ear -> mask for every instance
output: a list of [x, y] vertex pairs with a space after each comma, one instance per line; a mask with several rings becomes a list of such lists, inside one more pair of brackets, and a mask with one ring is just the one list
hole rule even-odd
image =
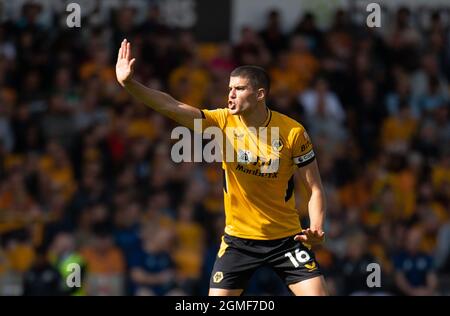
[[259, 101], [263, 100], [266, 96], [266, 92], [265, 89], [261, 88], [259, 88], [257, 92], [257, 100]]

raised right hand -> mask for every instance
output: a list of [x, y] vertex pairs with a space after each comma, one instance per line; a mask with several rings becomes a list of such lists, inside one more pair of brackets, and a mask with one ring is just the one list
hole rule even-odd
[[117, 79], [121, 86], [125, 86], [126, 82], [132, 79], [134, 68], [135, 58], [130, 60], [131, 56], [131, 44], [125, 39], [121, 42], [121, 46], [119, 50], [118, 55], [116, 66], [116, 75]]

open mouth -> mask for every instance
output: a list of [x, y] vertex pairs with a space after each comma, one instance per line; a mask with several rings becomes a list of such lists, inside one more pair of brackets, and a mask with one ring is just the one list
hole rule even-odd
[[236, 104], [231, 101], [228, 102], [228, 107], [230, 110], [234, 110], [236, 108]]

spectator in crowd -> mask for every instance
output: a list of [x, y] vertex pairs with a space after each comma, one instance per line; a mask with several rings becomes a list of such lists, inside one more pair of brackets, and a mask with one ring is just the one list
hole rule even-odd
[[437, 279], [433, 265], [432, 257], [420, 250], [423, 234], [420, 228], [416, 227], [413, 227], [408, 230], [405, 241], [404, 247], [404, 251], [400, 253], [394, 258], [395, 270], [395, 283], [400, 293], [404, 295], [421, 296], [436, 295]]
[[56, 268], [52, 266], [47, 257], [47, 253], [45, 247], [41, 247], [35, 251], [36, 255], [33, 266], [24, 274], [23, 296], [56, 296], [65, 295], [62, 286], [61, 276]]

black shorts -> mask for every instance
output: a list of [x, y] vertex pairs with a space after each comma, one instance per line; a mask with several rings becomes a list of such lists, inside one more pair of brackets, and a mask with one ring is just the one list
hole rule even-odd
[[222, 239], [222, 243], [214, 265], [210, 280], [210, 288], [231, 289], [245, 289], [252, 275], [259, 267], [266, 266], [271, 267], [287, 285], [295, 283], [314, 277], [322, 275], [319, 265], [316, 261], [313, 252], [300, 242], [293, 240], [294, 236], [284, 238], [275, 240], [255, 240], [239, 238], [225, 234]]

